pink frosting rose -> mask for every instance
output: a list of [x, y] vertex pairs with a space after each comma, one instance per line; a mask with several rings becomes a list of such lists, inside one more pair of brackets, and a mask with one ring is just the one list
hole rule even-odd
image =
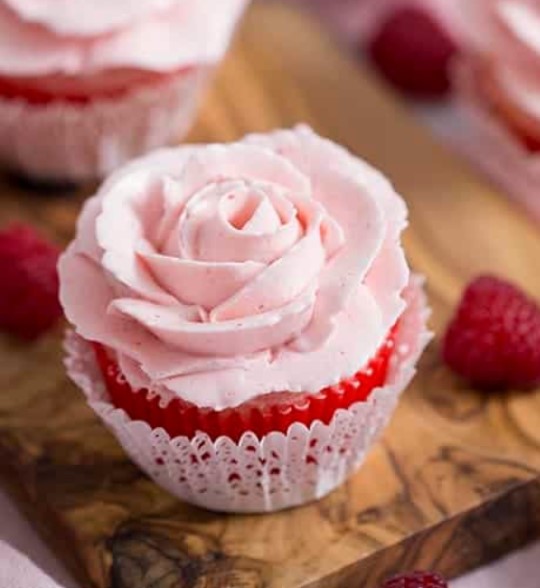
[[13, 76], [42, 76], [52, 74], [81, 75], [106, 69], [131, 68], [163, 72], [176, 70], [200, 64], [211, 64], [220, 60], [228, 44], [232, 29], [248, 0], [0, 0], [0, 75]]
[[410, 277], [400, 241], [400, 234], [406, 223], [406, 207], [387, 181], [370, 166], [303, 126], [293, 130], [253, 136], [231, 145], [189, 146], [159, 151], [130, 165], [113, 175], [85, 206], [78, 223], [77, 236], [60, 261], [61, 299], [68, 319], [83, 338], [100, 342], [116, 352], [121, 369], [133, 388], [150, 388], [166, 399], [176, 395], [199, 406], [223, 409], [272, 391], [315, 392], [357, 372], [374, 355], [405, 308], [401, 294]]
[[471, 58], [477, 74], [471, 80], [480, 90], [480, 97], [484, 97], [506, 120], [526, 137], [534, 137], [540, 141], [540, 3], [536, 0], [463, 0], [462, 5], [466, 16], [463, 20], [470, 50], [467, 59]]

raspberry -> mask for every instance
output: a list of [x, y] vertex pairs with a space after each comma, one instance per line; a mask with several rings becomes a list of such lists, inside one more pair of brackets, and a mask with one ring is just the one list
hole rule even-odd
[[16, 224], [0, 232], [0, 274], [1, 278], [0, 295], [0, 328], [24, 339], [32, 340], [52, 326], [62, 313], [58, 297], [58, 279], [56, 266], [59, 254], [59, 249], [41, 238], [30, 226]]
[[449, 65], [451, 59], [457, 51], [456, 43], [430, 15], [421, 9], [412, 7], [404, 7], [393, 12], [383, 24], [368, 46], [368, 51], [371, 59], [385, 78], [400, 90], [419, 96], [433, 97], [445, 95], [450, 88]]
[[381, 588], [449, 588], [447, 583], [439, 574], [432, 572], [417, 571], [410, 573], [396, 576], [386, 581]]
[[448, 328], [443, 344], [443, 358], [451, 368], [480, 388], [490, 389], [514, 387], [519, 388], [531, 387], [540, 382], [540, 307], [517, 287], [496, 277], [490, 276], [481, 276], [476, 279], [466, 288], [456, 313]]

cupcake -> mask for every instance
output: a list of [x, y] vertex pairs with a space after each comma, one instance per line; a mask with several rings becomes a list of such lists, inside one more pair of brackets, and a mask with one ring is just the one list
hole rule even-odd
[[47, 181], [79, 181], [104, 176], [130, 159], [182, 137], [193, 122], [197, 102], [209, 73], [225, 52], [235, 25], [247, 0], [29, 0], [0, 0], [0, 164], [24, 175]]
[[263, 135], [252, 135], [234, 144], [196, 145], [158, 151], [116, 172], [86, 204], [79, 219], [76, 236], [59, 263], [62, 306], [74, 330], [66, 338], [68, 373], [131, 457], [153, 479], [181, 499], [214, 510], [244, 512], [273, 511], [323, 497], [355, 471], [389, 419], [399, 397], [413, 375], [416, 362], [428, 338], [425, 330], [426, 306], [419, 278], [411, 275], [399, 238], [406, 224], [406, 205], [380, 173], [342, 148], [303, 127]]
[[459, 148], [513, 198], [524, 206], [535, 219], [540, 221], [540, 45], [540, 4], [526, 0], [472, 0], [466, 3], [464, 23], [468, 23], [464, 31], [469, 46], [456, 66], [455, 79], [458, 105], [466, 125], [466, 131], [457, 138]]

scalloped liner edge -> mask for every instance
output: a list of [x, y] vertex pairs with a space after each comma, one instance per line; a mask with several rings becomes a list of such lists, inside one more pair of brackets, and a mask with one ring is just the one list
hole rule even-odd
[[90, 344], [72, 331], [68, 331], [65, 341], [66, 356], [65, 363], [69, 377], [84, 392], [88, 403], [115, 436], [133, 461], [155, 482], [182, 500], [211, 510], [230, 512], [270, 512], [299, 505], [323, 497], [342, 483], [360, 466], [369, 450], [386, 426], [402, 392], [415, 374], [415, 364], [432, 336], [425, 326], [429, 313], [421, 277], [413, 276], [405, 294], [408, 305], [402, 319], [402, 325], [396, 341], [396, 354], [391, 362], [389, 384], [374, 390], [367, 401], [354, 404], [348, 409], [338, 409], [328, 426], [317, 420], [308, 427], [298, 423], [292, 424], [287, 433], [274, 432], [259, 440], [252, 432], [246, 432], [237, 444], [226, 436], [213, 441], [205, 433], [198, 433], [193, 438], [179, 437], [173, 439], [162, 429], [153, 429], [145, 422], [131, 420], [123, 410], [115, 408], [108, 400], [106, 390]]

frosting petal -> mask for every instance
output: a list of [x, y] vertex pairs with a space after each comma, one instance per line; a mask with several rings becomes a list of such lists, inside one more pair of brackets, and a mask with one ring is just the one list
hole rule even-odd
[[[277, 226], [273, 233], [264, 232], [259, 234], [249, 230], [245, 230], [245, 226], [234, 226], [238, 219], [227, 217], [223, 204], [246, 199], [245, 197], [254, 194], [251, 184], [225, 182], [221, 184], [211, 184], [193, 197], [183, 211], [176, 228], [170, 233], [175, 243], [177, 233], [180, 239], [180, 250], [183, 255], [189, 258], [210, 261], [223, 262], [230, 261], [241, 262], [249, 260], [266, 263], [272, 261], [287, 251], [297, 240], [303, 231], [295, 214], [288, 215], [282, 224]], [[169, 239], [165, 249], [168, 255], [177, 249], [176, 242], [171, 250]], [[272, 187], [267, 187], [267, 193], [272, 194]]]
[[137, 19], [157, 11], [164, 10], [175, 4], [186, 0], [73, 0], [1, 0], [23, 21], [40, 25], [61, 35], [86, 35], [91, 36], [100, 35], [125, 26]]
[[198, 0], [194, 2], [182, 0], [139, 0], [133, 2], [126, 0], [62, 0], [60, 5], [66, 9], [52, 9], [53, 0], [1, 0], [0, 5], [0, 75], [15, 76], [35, 76], [59, 73], [71, 75], [86, 75], [106, 69], [130, 68], [160, 72], [168, 72], [192, 66], [216, 63], [221, 59], [227, 47], [235, 25], [248, 0]]
[[237, 292], [265, 268], [263, 263], [248, 261], [240, 263], [230, 262], [222, 263], [177, 259], [159, 254], [141, 253], [140, 257], [144, 260], [158, 283], [177, 299], [187, 304], [198, 304], [207, 310], [215, 307], [227, 300]]
[[313, 313], [314, 293], [311, 289], [304, 295], [296, 299], [276, 312], [272, 311], [253, 317], [217, 323], [199, 322], [193, 320], [193, 314], [182, 309], [179, 313], [179, 307], [170, 307], [134, 299], [116, 299], [109, 307], [109, 312], [117, 312], [132, 318], [165, 343], [193, 354], [210, 355], [232, 355], [247, 354], [281, 345], [295, 336], [305, 328]]
[[500, 0], [493, 3], [492, 8], [496, 19], [503, 29], [512, 39], [516, 44], [529, 51], [537, 57], [540, 56], [540, 36], [538, 32], [540, 29], [540, 5], [536, 2], [530, 2], [522, 0]]
[[143, 226], [134, 203], [139, 199], [144, 199], [149, 194], [153, 194], [153, 188], [146, 183], [139, 184], [141, 178], [129, 176], [115, 186], [114, 197], [106, 199], [102, 204], [102, 210], [96, 221], [96, 233], [97, 241], [104, 252], [102, 264], [118, 281], [138, 294], [158, 303], [173, 304], [176, 300], [159, 286], [138, 256], [137, 251], [141, 249], [153, 249], [146, 239], [143, 230]]
[[325, 261], [325, 252], [320, 239], [320, 234], [312, 232], [307, 236], [299, 241], [292, 249], [261, 272], [250, 282], [230, 298], [210, 312], [210, 320], [216, 322], [231, 320], [245, 316], [255, 315], [279, 308], [287, 304], [299, 296], [316, 277], [320, 273]]
[[200, 406], [210, 406], [219, 410], [272, 391], [315, 392], [357, 372], [373, 355], [406, 307], [401, 295], [410, 275], [399, 239], [406, 222], [406, 207], [381, 175], [346, 151], [303, 128], [254, 137], [230, 146], [194, 146], [160, 151], [129, 165], [109, 179], [81, 215], [76, 239], [64, 255], [60, 264], [61, 296], [68, 318], [83, 337], [100, 342], [116, 352], [131, 386], [151, 388], [165, 398], [179, 396]]

